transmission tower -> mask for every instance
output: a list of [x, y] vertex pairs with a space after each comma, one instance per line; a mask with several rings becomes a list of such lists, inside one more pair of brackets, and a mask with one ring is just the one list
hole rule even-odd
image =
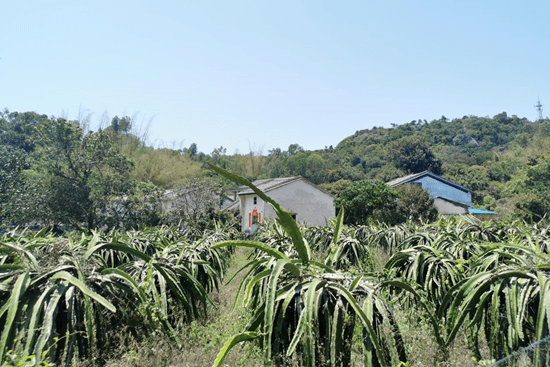
[[543, 111], [542, 106], [543, 106], [540, 102], [540, 98], [538, 98], [537, 103], [534, 107], [537, 109], [538, 113], [538, 120], [536, 121], [540, 121], [543, 120], [543, 116], [542, 111]]

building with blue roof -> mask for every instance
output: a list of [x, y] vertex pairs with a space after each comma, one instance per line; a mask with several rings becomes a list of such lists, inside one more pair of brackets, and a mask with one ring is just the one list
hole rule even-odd
[[395, 187], [406, 184], [416, 185], [427, 191], [434, 200], [434, 205], [437, 209], [439, 214], [446, 215], [467, 215], [471, 206], [471, 192], [468, 188], [464, 187], [433, 173], [430, 171], [423, 172], [409, 175], [386, 182], [391, 187]]

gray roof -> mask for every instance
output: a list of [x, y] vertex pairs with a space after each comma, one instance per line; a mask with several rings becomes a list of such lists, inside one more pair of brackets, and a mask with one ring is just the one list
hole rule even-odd
[[[262, 192], [266, 193], [272, 190], [280, 187], [300, 180], [306, 183], [311, 185], [320, 191], [332, 197], [330, 193], [323, 189], [317, 186], [301, 176], [293, 176], [291, 177], [275, 178], [256, 180], [251, 183], [262, 191]], [[240, 186], [236, 189], [239, 196], [244, 195], [248, 195], [255, 194], [253, 190], [248, 187], [249, 186]], [[237, 200], [223, 209], [225, 210], [232, 210], [236, 209], [240, 207], [240, 200]]]
[[[276, 178], [264, 179], [260, 180], [256, 180], [251, 183], [263, 192], [267, 192], [279, 187], [289, 184], [289, 183], [303, 179], [301, 176], [291, 176], [293, 177]], [[254, 193], [252, 189], [251, 189], [246, 186], [239, 186], [239, 195], [245, 195]]]
[[395, 187], [405, 183], [412, 182], [416, 180], [425, 176], [429, 176], [446, 184], [467, 192], [471, 191], [467, 188], [457, 184], [431, 172], [432, 171], [424, 171], [422, 172], [405, 176], [389, 181], [385, 183], [391, 187]]
[[228, 210], [230, 211], [241, 208], [240, 207], [240, 203], [239, 201], [235, 201], [229, 205], [222, 208], [222, 210]]

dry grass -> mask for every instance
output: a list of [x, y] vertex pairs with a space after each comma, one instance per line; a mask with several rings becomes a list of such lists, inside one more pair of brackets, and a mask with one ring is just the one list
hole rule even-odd
[[[172, 341], [160, 335], [150, 337], [146, 341], [130, 343], [130, 347], [116, 351], [117, 356], [108, 360], [105, 366], [116, 367], [158, 367], [162, 366], [181, 367], [198, 367], [211, 366], [216, 358], [218, 353], [229, 337], [242, 331], [246, 318], [245, 311], [239, 306], [233, 309], [233, 304], [238, 287], [243, 275], [239, 274], [231, 283], [222, 285], [219, 292], [209, 294], [217, 308], [210, 307], [208, 320], [196, 321], [179, 328], [180, 338], [184, 341], [181, 349]], [[248, 343], [239, 348], [234, 348], [225, 360], [225, 366], [261, 366], [261, 352], [253, 343]], [[225, 279], [227, 280], [246, 263], [246, 259], [250, 251], [238, 248]]]
[[391, 256], [387, 251], [379, 247], [374, 247], [370, 249], [373, 263], [373, 271], [382, 273], [386, 264], [390, 258]]
[[[196, 321], [179, 328], [180, 336], [184, 343], [181, 349], [172, 341], [160, 335], [150, 337], [146, 341], [130, 343], [128, 347], [115, 351], [116, 355], [108, 359], [105, 365], [111, 367], [145, 367], [149, 366], [194, 367], [211, 366], [223, 345], [232, 335], [241, 332], [246, 320], [246, 313], [240, 305], [233, 309], [233, 302], [243, 274], [239, 274], [231, 283], [222, 285], [219, 292], [214, 292], [210, 295], [217, 308], [211, 307], [208, 320]], [[449, 349], [450, 354], [448, 360], [444, 359], [435, 339], [430, 325], [417, 314], [397, 310], [396, 317], [407, 347], [409, 366], [460, 367], [477, 366], [468, 347], [464, 333], [458, 336]], [[240, 347], [234, 348], [225, 359], [224, 365], [230, 367], [263, 366], [262, 352], [255, 343], [246, 343]], [[234, 256], [226, 278], [227, 280], [246, 263], [250, 250], [239, 248]], [[373, 254], [375, 271], [381, 271], [389, 256], [386, 252], [380, 249], [374, 249]], [[352, 360], [352, 366], [363, 366], [363, 360], [356, 354]], [[286, 362], [291, 366], [299, 364], [291, 359]], [[484, 356], [488, 353], [486, 346], [481, 351]]]
[[[459, 332], [455, 339], [448, 348], [449, 354], [449, 358], [445, 360], [443, 352], [440, 349], [434, 336], [433, 329], [426, 320], [421, 317], [422, 312], [408, 312], [397, 310], [395, 314], [406, 345], [409, 362], [409, 367], [422, 367], [426, 366], [441, 367], [474, 367], [479, 365], [472, 359], [472, 354], [468, 346], [467, 339], [463, 330]], [[480, 352], [484, 358], [489, 358], [489, 349], [483, 337], [481, 341]], [[479, 333], [483, 336], [483, 330]]]

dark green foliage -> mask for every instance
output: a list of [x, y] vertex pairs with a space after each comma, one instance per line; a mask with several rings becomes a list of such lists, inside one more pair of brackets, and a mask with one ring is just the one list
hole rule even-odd
[[127, 116], [123, 116], [122, 119], [117, 116], [116, 116], [112, 119], [110, 127], [115, 134], [119, 134], [123, 133], [125, 134], [129, 133], [131, 128], [132, 128], [132, 122], [131, 118]]
[[527, 172], [527, 177], [526, 184], [530, 189], [538, 194], [542, 197], [546, 197], [550, 196], [550, 162], [547, 161], [532, 167], [528, 167]]
[[523, 200], [516, 203], [516, 206], [520, 211], [522, 218], [530, 222], [538, 222], [544, 218], [549, 219], [548, 214], [550, 211], [550, 163], [545, 162], [526, 168], [526, 176], [523, 183], [525, 187], [522, 191], [526, 193], [526, 194]]
[[334, 203], [336, 207], [344, 207], [346, 214], [344, 221], [347, 224], [364, 224], [378, 222], [393, 224], [399, 221], [395, 214], [397, 211], [397, 203], [398, 193], [383, 182], [378, 180], [362, 180], [351, 184], [340, 191]]
[[305, 163], [307, 167], [305, 172], [303, 176], [316, 184], [321, 184], [319, 183], [325, 182], [327, 173], [326, 164], [325, 160], [317, 153], [310, 154]]
[[437, 219], [438, 213], [434, 205], [434, 201], [431, 197], [429, 193], [420, 187], [413, 185], [401, 185], [396, 188], [399, 193], [400, 198], [397, 202], [397, 211], [399, 218], [399, 222], [410, 221], [420, 223], [428, 223]]
[[454, 164], [445, 166], [443, 174], [443, 177], [449, 180], [467, 188], [472, 192], [472, 200], [473, 204], [483, 205], [483, 199], [485, 195], [485, 191], [489, 186], [489, 180], [486, 167], [478, 166], [469, 167], [464, 164]]
[[441, 174], [441, 161], [437, 159], [426, 141], [417, 135], [412, 137], [404, 137], [390, 144], [389, 145], [389, 158], [393, 161], [397, 168], [409, 173], [417, 173], [429, 170], [436, 174]]
[[129, 178], [132, 163], [120, 153], [118, 149], [107, 132], [100, 132], [83, 135], [81, 130], [76, 123], [69, 123], [62, 119], [58, 119], [42, 126], [39, 133], [41, 140], [41, 146], [40, 155], [47, 174], [45, 178], [48, 185], [48, 195], [45, 199], [51, 214], [51, 219], [55, 222], [67, 223], [79, 227], [83, 226], [89, 230], [103, 225], [107, 219], [107, 212], [112, 200], [129, 194], [132, 189], [132, 183]]
[[334, 196], [338, 196], [338, 193], [352, 183], [350, 180], [341, 179], [337, 181], [330, 183], [321, 184], [318, 186], [329, 192]]
[[[6, 226], [49, 225], [55, 227], [61, 226], [90, 230], [94, 228], [132, 228], [141, 225], [158, 225], [157, 205], [161, 192], [152, 185], [131, 180], [130, 175], [133, 165], [121, 152], [118, 139], [111, 126], [108, 130], [84, 134], [78, 123], [37, 115], [33, 113], [17, 114], [4, 112], [0, 121], [0, 148], [1, 182], [0, 221]], [[129, 117], [112, 120], [122, 134], [129, 127]]]
[[0, 146], [0, 204], [0, 225], [8, 226], [10, 224], [16, 222], [21, 215], [24, 209], [25, 181], [23, 175], [25, 170], [28, 166], [25, 155], [22, 151], [10, 146]]
[[20, 113], [16, 112], [10, 113], [7, 109], [0, 113], [0, 145], [9, 146], [13, 148], [22, 150], [26, 153], [32, 152], [35, 148], [36, 140], [35, 129], [38, 124], [48, 120], [47, 115], [39, 115], [33, 112]]
[[519, 163], [511, 159], [500, 159], [490, 163], [487, 167], [487, 173], [489, 180], [493, 181], [502, 182], [507, 182], [515, 175], [519, 168]]

